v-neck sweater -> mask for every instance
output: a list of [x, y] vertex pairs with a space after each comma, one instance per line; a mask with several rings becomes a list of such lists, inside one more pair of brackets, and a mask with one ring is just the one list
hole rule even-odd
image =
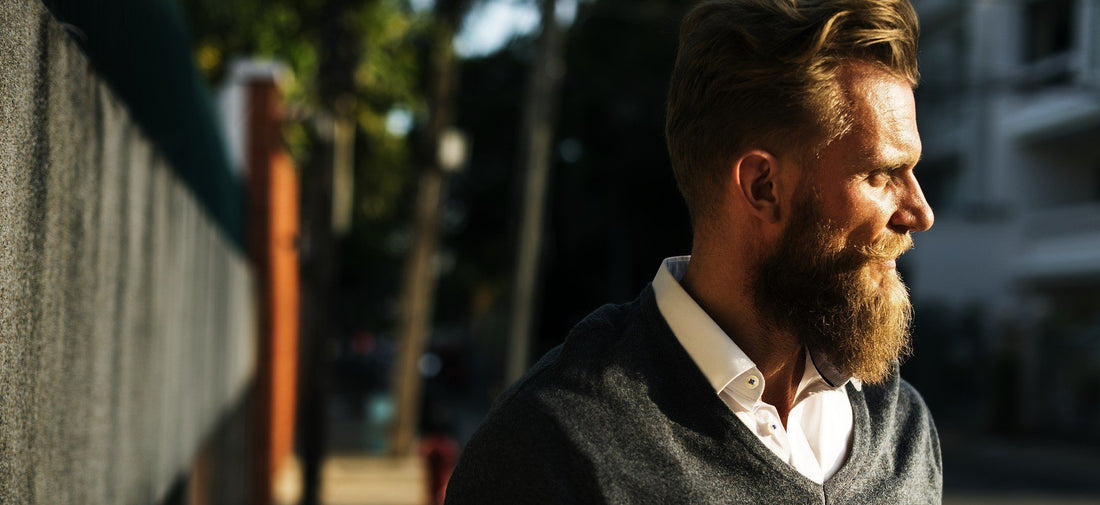
[[562, 344], [549, 352], [518, 382], [502, 394], [464, 450], [448, 485], [446, 505], [507, 503], [540, 504], [584, 503], [589, 504], [940, 504], [942, 493], [942, 464], [938, 437], [930, 413], [917, 392], [894, 371], [883, 384], [864, 384], [861, 392], [847, 385], [854, 421], [852, 443], [846, 463], [821, 485], [806, 478], [772, 453], [722, 402], [661, 317], [649, 285], [632, 303], [604, 306], [580, 321]]

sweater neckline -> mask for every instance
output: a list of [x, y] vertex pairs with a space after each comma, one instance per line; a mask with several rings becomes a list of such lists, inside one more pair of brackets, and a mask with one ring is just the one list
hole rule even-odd
[[835, 487], [835, 483], [849, 481], [861, 471], [869, 445], [869, 413], [863, 392], [856, 390], [851, 383], [845, 386], [853, 412], [853, 434], [846, 460], [834, 474], [820, 484], [803, 475], [768, 449], [736, 416], [713, 390], [707, 380], [675, 337], [664, 318], [660, 316], [652, 286], [648, 285], [642, 292], [637, 307], [649, 326], [658, 330], [654, 334], [655, 344], [666, 348], [667, 355], [663, 355], [664, 364], [660, 366], [671, 378], [662, 384], [677, 384], [681, 394], [687, 394], [693, 398], [697, 398], [702, 409], [701, 416], [712, 416], [721, 421], [725, 446], [729, 449], [736, 450], [736, 445], [751, 452], [762, 465], [775, 473], [776, 477], [796, 484], [808, 491], [822, 493], [825, 489]]

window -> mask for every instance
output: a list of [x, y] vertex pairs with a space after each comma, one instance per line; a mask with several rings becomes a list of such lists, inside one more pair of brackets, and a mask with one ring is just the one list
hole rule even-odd
[[1025, 29], [1023, 55], [1025, 63], [1031, 63], [1070, 52], [1073, 45], [1073, 29], [1072, 14], [1073, 2], [1069, 0], [1035, 0], [1026, 4], [1024, 11], [1024, 25]]

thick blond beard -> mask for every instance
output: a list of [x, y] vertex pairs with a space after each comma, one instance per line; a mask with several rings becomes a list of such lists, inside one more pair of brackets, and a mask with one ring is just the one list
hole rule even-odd
[[896, 270], [885, 271], [878, 280], [873, 271], [875, 263], [895, 258], [913, 246], [910, 236], [890, 233], [878, 242], [860, 247], [844, 247], [842, 239], [821, 215], [816, 198], [809, 197], [794, 212], [792, 220], [773, 253], [764, 258], [752, 279], [757, 313], [777, 331], [789, 331], [799, 337], [808, 348], [824, 353], [841, 371], [866, 383], [880, 383], [890, 375], [895, 365], [911, 353], [910, 340], [912, 309], [907, 289]]

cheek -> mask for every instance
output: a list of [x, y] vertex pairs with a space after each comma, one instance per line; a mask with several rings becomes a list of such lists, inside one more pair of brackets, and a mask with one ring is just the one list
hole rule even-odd
[[835, 214], [834, 223], [847, 239], [848, 245], [865, 245], [871, 243], [881, 235], [888, 225], [892, 210], [894, 206], [892, 196], [878, 188], [868, 187], [864, 188], [853, 188], [843, 193], [836, 203], [837, 207], [841, 212]]

